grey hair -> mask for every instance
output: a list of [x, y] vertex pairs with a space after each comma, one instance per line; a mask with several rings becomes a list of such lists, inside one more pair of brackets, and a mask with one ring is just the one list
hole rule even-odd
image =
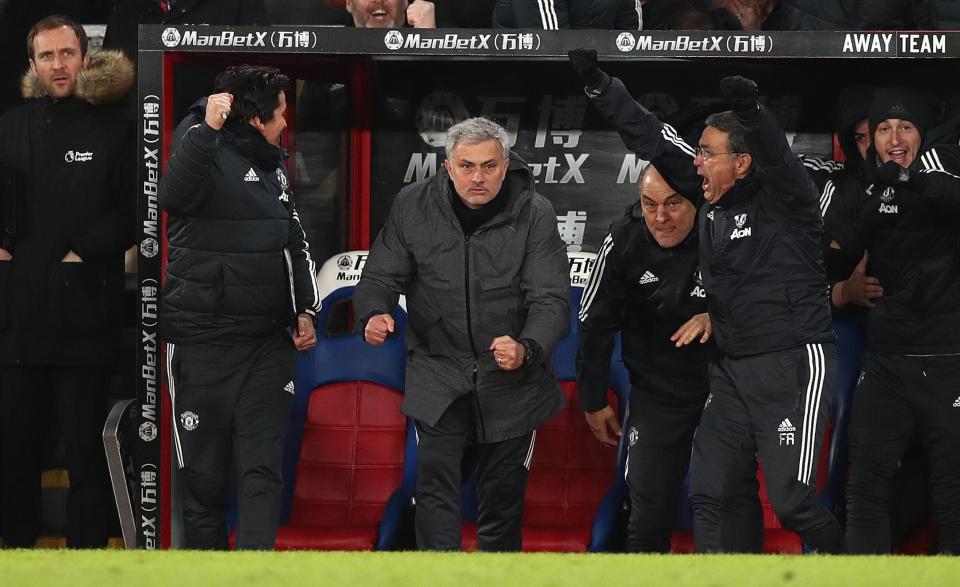
[[445, 149], [447, 159], [452, 160], [454, 148], [460, 144], [477, 144], [492, 139], [499, 141], [502, 147], [503, 159], [509, 159], [509, 149], [507, 131], [497, 123], [483, 117], [476, 117], [459, 122], [448, 129]]

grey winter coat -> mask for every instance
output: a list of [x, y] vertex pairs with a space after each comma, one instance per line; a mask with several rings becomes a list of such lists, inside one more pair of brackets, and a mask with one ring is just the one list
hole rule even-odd
[[[455, 398], [474, 393], [478, 441], [495, 442], [520, 436], [542, 425], [562, 408], [563, 399], [549, 359], [558, 340], [567, 332], [569, 322], [568, 261], [556, 225], [556, 215], [549, 201], [535, 192], [532, 174], [525, 164], [514, 157], [498, 198], [511, 198], [507, 207], [466, 237], [454, 213], [450, 196], [453, 187], [444, 168], [434, 177], [406, 187], [397, 195], [387, 220], [372, 247], [353, 300], [361, 331], [371, 316], [392, 311], [401, 293], [406, 295], [409, 318], [407, 334], [408, 353], [403, 413], [433, 426]], [[539, 361], [512, 371], [500, 370], [488, 349], [494, 337], [531, 338], [542, 348]]]

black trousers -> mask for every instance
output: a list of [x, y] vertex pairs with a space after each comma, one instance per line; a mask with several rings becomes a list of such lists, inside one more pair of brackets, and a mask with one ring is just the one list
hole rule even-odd
[[844, 548], [842, 531], [836, 519], [820, 502], [815, 492], [815, 478], [825, 426], [831, 411], [833, 381], [836, 371], [836, 350], [834, 344], [809, 344], [798, 348], [739, 358], [722, 357], [710, 365], [711, 400], [706, 405], [694, 445], [691, 487], [691, 495], [694, 507], [694, 539], [697, 552], [763, 552], [762, 510], [758, 499], [757, 458], [762, 462], [767, 492], [774, 511], [785, 528], [797, 533], [811, 549], [827, 553], [842, 552]]
[[674, 516], [679, 488], [689, 468], [694, 433], [699, 423], [707, 393], [706, 389], [692, 401], [674, 404], [661, 401], [667, 391], [648, 391], [632, 388], [626, 434], [628, 446], [625, 478], [629, 489], [631, 510], [628, 527], [627, 548], [628, 552], [670, 552]]
[[106, 546], [109, 531], [115, 518], [102, 438], [102, 431], [106, 416], [106, 386], [109, 380], [101, 367], [5, 367], [0, 370], [0, 464], [3, 468], [2, 507], [4, 546], [31, 548], [39, 536], [41, 520], [41, 471], [47, 446], [55, 446], [58, 431], [65, 447], [66, 463], [70, 484], [67, 502], [66, 544], [73, 548], [100, 548]]
[[477, 529], [478, 551], [520, 551], [522, 544], [522, 519], [525, 490], [536, 437], [535, 431], [505, 441], [474, 444], [476, 427], [473, 395], [466, 395], [454, 401], [433, 427], [416, 420], [418, 444], [418, 468], [415, 527], [418, 548], [424, 550], [461, 550], [461, 466], [467, 446], [471, 445], [476, 458], [478, 513]]
[[228, 545], [226, 518], [231, 467], [235, 467], [238, 479], [238, 531], [236, 545], [238, 549], [273, 549], [279, 525], [282, 493], [282, 453], [292, 403], [297, 354], [288, 335], [279, 334], [260, 343], [231, 346], [211, 344], [167, 345], [167, 383], [173, 406], [174, 426], [174, 447], [180, 470], [186, 548], [194, 549], [226, 549]]
[[932, 496], [939, 532], [939, 548], [942, 552], [960, 554], [960, 356], [911, 356], [869, 353], [853, 402], [849, 429], [850, 475], [847, 490], [847, 540], [852, 553], [887, 553], [891, 551], [890, 490], [901, 457], [914, 435], [920, 442], [926, 458]]

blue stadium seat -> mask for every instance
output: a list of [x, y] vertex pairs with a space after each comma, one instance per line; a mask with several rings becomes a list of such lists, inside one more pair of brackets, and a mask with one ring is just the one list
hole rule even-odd
[[416, 468], [413, 427], [399, 411], [404, 383], [406, 350], [404, 340], [406, 314], [400, 306], [396, 311], [397, 331], [382, 347], [369, 347], [353, 329], [354, 318], [350, 301], [368, 252], [352, 251], [331, 257], [317, 273], [324, 305], [317, 318], [317, 346], [302, 356], [298, 366], [295, 395], [284, 458], [285, 494], [283, 516], [286, 521], [278, 533], [276, 549], [365, 550], [389, 548], [393, 544], [405, 502], [391, 499], [391, 493], [412, 492]]

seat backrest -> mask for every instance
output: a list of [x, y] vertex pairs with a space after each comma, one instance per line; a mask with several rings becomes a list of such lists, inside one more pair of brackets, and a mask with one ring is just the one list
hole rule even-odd
[[[404, 474], [404, 459], [408, 422], [399, 410], [404, 382], [406, 351], [404, 341], [406, 314], [400, 306], [395, 309], [396, 331], [380, 348], [367, 345], [353, 329], [352, 296], [366, 258], [367, 251], [352, 251], [331, 257], [317, 274], [324, 306], [317, 316], [317, 346], [302, 356], [299, 362], [290, 426], [285, 448], [284, 467], [285, 492], [284, 517], [292, 525], [322, 526], [376, 523], [387, 499]], [[331, 328], [335, 316], [339, 326]]]
[[[524, 524], [528, 526], [571, 527], [588, 527], [593, 522], [599, 502], [614, 481], [617, 459], [617, 448], [605, 446], [599, 443], [587, 425], [580, 402], [576, 382], [576, 354], [579, 341], [579, 308], [583, 292], [596, 259], [596, 254], [569, 251], [570, 273], [570, 331], [556, 346], [553, 357], [555, 371], [565, 398], [565, 408], [538, 430], [525, 499]], [[622, 416], [620, 409], [630, 385], [623, 386], [627, 376], [617, 351], [612, 364], [612, 371], [622, 369], [611, 376], [611, 386], [619, 390], [608, 390], [608, 402]]]
[[[609, 489], [614, 478], [617, 449], [600, 444], [587, 426], [574, 381], [564, 381], [560, 383], [565, 396], [566, 408], [537, 430], [536, 443], [527, 488], [524, 510], [524, 525], [540, 527], [589, 527], [593, 521], [600, 500]], [[611, 390], [607, 395], [611, 406], [618, 409], [619, 399]]]
[[402, 396], [396, 389], [366, 381], [348, 381], [324, 384], [314, 389], [310, 397], [299, 457], [296, 468], [297, 475], [290, 513], [290, 524], [298, 526], [351, 526], [379, 523], [385, 503], [402, 478], [407, 421], [400, 411]]

